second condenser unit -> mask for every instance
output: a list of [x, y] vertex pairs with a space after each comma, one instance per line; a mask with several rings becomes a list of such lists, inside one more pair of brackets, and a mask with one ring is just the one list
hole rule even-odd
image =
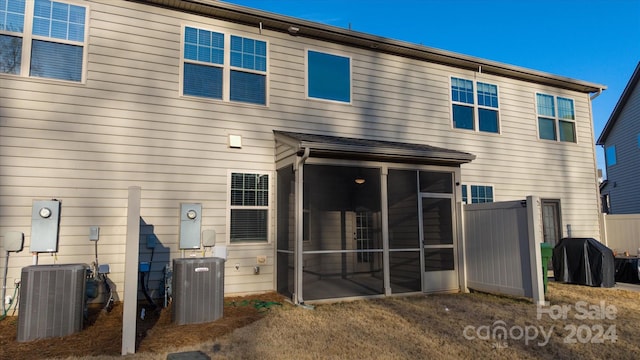
[[197, 323], [211, 322], [223, 316], [224, 294], [224, 259], [215, 257], [206, 258], [185, 258], [173, 260], [173, 322], [179, 325]]

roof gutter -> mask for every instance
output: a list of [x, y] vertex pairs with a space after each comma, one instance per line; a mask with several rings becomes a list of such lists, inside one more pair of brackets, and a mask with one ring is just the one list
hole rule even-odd
[[[310, 21], [212, 0], [128, 0], [202, 15], [255, 26], [264, 29], [286, 33], [297, 36], [313, 38], [347, 45], [445, 65], [475, 71], [480, 69], [484, 73], [518, 79], [567, 89], [587, 93], [595, 92], [601, 89], [606, 89], [606, 86], [565, 77], [480, 58], [369, 34]], [[296, 29], [293, 33], [290, 28]]]
[[590, 100], [592, 101], [602, 94], [603, 90], [601, 87], [596, 93], [590, 96]]

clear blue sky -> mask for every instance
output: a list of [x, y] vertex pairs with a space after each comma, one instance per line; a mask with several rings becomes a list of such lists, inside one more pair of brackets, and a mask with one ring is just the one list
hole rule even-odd
[[[604, 85], [609, 88], [593, 102], [595, 138], [598, 137], [640, 59], [640, 0], [386, 0], [226, 0], [235, 4], [344, 28], [404, 41], [514, 65]], [[598, 147], [598, 167], [605, 168], [602, 149]]]

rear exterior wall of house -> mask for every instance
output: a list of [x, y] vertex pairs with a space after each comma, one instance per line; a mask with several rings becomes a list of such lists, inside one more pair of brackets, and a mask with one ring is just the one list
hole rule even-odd
[[[573, 237], [598, 237], [598, 201], [590, 101], [588, 94], [398, 56], [266, 30], [188, 13], [127, 1], [98, 0], [71, 2], [87, 9], [85, 54], [82, 81], [76, 82], [0, 73], [0, 236], [11, 230], [25, 233], [24, 251], [10, 255], [8, 283], [20, 277], [20, 269], [32, 263], [30, 248], [32, 200], [58, 199], [62, 203], [58, 253], [39, 255], [39, 264], [94, 262], [94, 243], [88, 240], [90, 226], [100, 226], [99, 263], [110, 264], [110, 276], [118, 291], [123, 288], [128, 186], [141, 187], [141, 222], [140, 261], [150, 261], [152, 254], [144, 239], [151, 234], [158, 239], [149, 287], [153, 296], [161, 296], [162, 264], [182, 255], [178, 247], [180, 203], [202, 203], [202, 229], [216, 230], [216, 243], [227, 243], [229, 254], [226, 264], [225, 292], [230, 295], [275, 290], [275, 144], [273, 130], [280, 130], [431, 145], [476, 154], [476, 160], [462, 166], [462, 184], [492, 186], [494, 201], [524, 199], [528, 194], [561, 201], [563, 231], [570, 223]], [[266, 105], [260, 105], [182, 95], [184, 27], [192, 27], [266, 42]], [[269, 242], [229, 243], [231, 173], [268, 173]], [[495, 85], [498, 92], [498, 133], [453, 128], [451, 84], [454, 78]], [[316, 100], [306, 96], [307, 50], [339, 55], [350, 60], [351, 87], [350, 102]], [[575, 115], [575, 142], [541, 140], [538, 126], [537, 93], [573, 100]], [[242, 147], [229, 147], [229, 135], [240, 135]], [[259, 256], [267, 256], [257, 276], [252, 270]], [[187, 251], [186, 255], [202, 256], [202, 251]]]

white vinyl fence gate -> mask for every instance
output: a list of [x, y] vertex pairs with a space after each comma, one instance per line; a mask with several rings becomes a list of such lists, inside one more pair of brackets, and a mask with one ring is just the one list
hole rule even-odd
[[543, 238], [541, 220], [541, 206], [539, 197], [529, 196], [527, 200], [464, 205], [464, 241], [466, 265], [466, 285], [469, 289], [531, 298], [537, 304], [544, 304], [544, 292], [540, 244]]

